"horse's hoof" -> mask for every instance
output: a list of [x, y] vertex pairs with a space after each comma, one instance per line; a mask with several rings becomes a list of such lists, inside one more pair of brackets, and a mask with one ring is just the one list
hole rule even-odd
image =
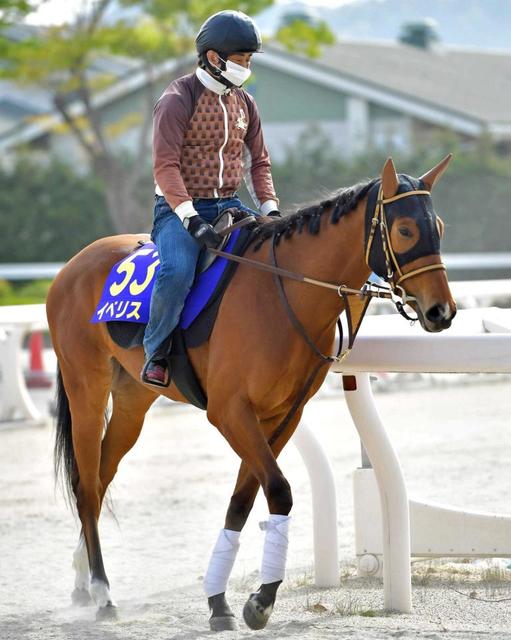
[[71, 594], [72, 604], [76, 606], [82, 606], [80, 607], [87, 606], [92, 604], [92, 599], [88, 590], [84, 589], [75, 588]]
[[209, 621], [210, 627], [211, 630], [216, 632], [230, 630], [230, 631], [237, 630], [237, 623], [233, 613], [228, 604], [225, 597], [225, 591], [208, 598], [208, 604], [211, 614]]
[[248, 627], [254, 630], [259, 630], [265, 627], [273, 610], [273, 603], [266, 607], [259, 602], [258, 598], [258, 594], [252, 594], [246, 603], [243, 610], [243, 617]]
[[228, 631], [237, 631], [238, 627], [236, 620], [234, 616], [218, 616], [209, 618], [210, 629], [215, 632]]
[[111, 601], [105, 606], [98, 608], [96, 615], [96, 621], [100, 621], [117, 620], [118, 618], [118, 611], [116, 606]]

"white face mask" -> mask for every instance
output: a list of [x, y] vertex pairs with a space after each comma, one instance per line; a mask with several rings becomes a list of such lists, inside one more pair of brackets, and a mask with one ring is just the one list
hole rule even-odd
[[220, 58], [226, 65], [226, 69], [221, 71], [221, 75], [234, 85], [240, 87], [247, 81], [251, 74], [251, 70], [233, 62], [229, 60], [226, 61]]

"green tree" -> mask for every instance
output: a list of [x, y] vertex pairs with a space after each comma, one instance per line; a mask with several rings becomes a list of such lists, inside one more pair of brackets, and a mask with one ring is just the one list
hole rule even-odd
[[[53, 106], [86, 155], [91, 170], [104, 184], [111, 222], [117, 232], [133, 231], [140, 228], [140, 222], [147, 216], [140, 201], [140, 187], [150, 159], [149, 137], [157, 80], [155, 71], [158, 64], [165, 60], [182, 56], [191, 51], [197, 25], [211, 13], [232, 6], [225, 0], [206, 1], [184, 0], [120, 0], [120, 5], [138, 7], [143, 11], [140, 18], [131, 22], [120, 19], [113, 25], [107, 18], [107, 12], [114, 5], [114, 0], [91, 0], [83, 3], [83, 9], [72, 23], [40, 30], [32, 37], [19, 42], [9, 42], [0, 74], [28, 84], [35, 84], [51, 92]], [[98, 90], [105, 89], [114, 82], [114, 78], [106, 76], [99, 77], [90, 73], [91, 63], [96, 57], [106, 55], [121, 55], [136, 59], [147, 78], [145, 85], [145, 106], [142, 113], [127, 116], [124, 123], [127, 128], [137, 124], [139, 128], [137, 147], [131, 159], [117, 152], [94, 99]], [[248, 13], [256, 13], [271, 4], [272, 0], [247, 0], [239, 3], [239, 8]], [[122, 129], [123, 123], [117, 123], [117, 130]]]
[[[33, 37], [20, 42], [10, 42], [0, 70], [0, 74], [28, 84], [36, 84], [51, 92], [54, 108], [59, 113], [67, 131], [72, 133], [88, 159], [89, 167], [104, 185], [111, 223], [117, 232], [136, 231], [147, 217], [147, 202], [141, 203], [141, 185], [150, 186], [146, 178], [150, 159], [149, 136], [158, 81], [156, 71], [158, 64], [172, 58], [178, 58], [193, 51], [193, 40], [198, 26], [208, 16], [217, 11], [234, 8], [231, 1], [222, 0], [118, 0], [121, 6], [138, 8], [142, 14], [134, 21], [119, 19], [114, 24], [108, 18], [108, 10], [112, 8], [114, 0], [84, 0], [82, 10], [72, 23], [41, 30]], [[146, 77], [144, 106], [140, 113], [130, 113], [115, 127], [118, 132], [137, 124], [139, 128], [138, 142], [132, 157], [116, 152], [107, 126], [95, 101], [95, 96], [100, 89], [106, 89], [115, 79], [107, 76], [99, 77], [90, 73], [91, 63], [97, 56], [120, 55], [137, 60]], [[242, 0], [234, 7], [248, 14], [255, 15], [272, 4], [273, 0]], [[30, 8], [30, 3], [22, 0], [0, 0], [14, 7], [17, 3], [24, 10]], [[321, 26], [322, 37], [331, 37]]]
[[439, 37], [436, 28], [437, 26], [435, 21], [426, 17], [425, 19], [419, 21], [409, 22], [402, 25], [399, 37], [399, 41], [405, 44], [419, 48], [426, 49], [430, 49], [435, 43], [439, 42]]
[[0, 28], [7, 26], [19, 20], [28, 13], [33, 10], [33, 3], [29, 0], [0, 0]]
[[10, 40], [4, 35], [6, 28], [19, 22], [20, 20], [34, 9], [33, 2], [30, 0], [0, 0], [0, 56], [5, 59], [8, 54]]
[[[92, 176], [77, 175], [73, 170], [61, 163], [52, 163], [46, 167], [23, 160], [11, 171], [0, 171], [0, 236], [7, 239], [0, 248], [0, 262], [46, 262], [67, 260], [89, 242], [114, 232], [106, 212], [107, 206], [103, 186]], [[443, 251], [508, 251], [511, 226], [509, 207], [511, 200], [511, 158], [498, 156], [485, 139], [473, 150], [464, 149], [452, 134], [447, 134], [408, 155], [393, 155], [398, 171], [415, 176], [423, 174], [450, 150], [454, 153], [454, 159], [445, 176], [434, 190], [435, 208], [446, 224]], [[294, 145], [289, 147], [284, 161], [273, 163], [273, 175], [278, 195], [287, 205], [287, 212], [292, 212], [304, 204], [317, 202], [338, 189], [378, 175], [386, 157], [382, 152], [372, 151], [351, 160], [342, 159], [327, 137], [316, 129], [311, 129]], [[0, 299], [3, 294], [0, 282]], [[492, 274], [478, 274], [485, 277]]]
[[106, 202], [102, 187], [94, 177], [78, 175], [61, 162], [53, 162], [44, 166], [23, 160], [11, 171], [0, 171], [0, 235], [4, 240], [0, 247], [0, 262], [57, 262], [67, 260], [85, 246], [99, 237], [113, 234], [113, 229], [106, 212]]
[[318, 58], [321, 54], [321, 47], [324, 45], [331, 45], [335, 43], [335, 38], [326, 22], [322, 21], [309, 19], [300, 15], [294, 16], [286, 16], [283, 22], [277, 33], [277, 39], [290, 51], [303, 54], [313, 58]]
[[[446, 224], [446, 231], [443, 243], [443, 251], [450, 252], [509, 251], [509, 239], [511, 235], [511, 218], [509, 214], [511, 198], [511, 157], [499, 156], [484, 137], [473, 150], [464, 148], [452, 133], [444, 133], [435, 139], [431, 138], [426, 147], [419, 147], [408, 154], [393, 154], [397, 171], [414, 176], [420, 176], [432, 167], [448, 152], [453, 152], [454, 158], [445, 175], [435, 188], [434, 195], [435, 208]], [[326, 136], [313, 127], [303, 135], [295, 145], [289, 147], [284, 162], [273, 163], [272, 172], [278, 194], [282, 201], [288, 203], [288, 212], [294, 211], [302, 205], [319, 201], [339, 188], [350, 186], [364, 179], [378, 176], [387, 155], [380, 151], [370, 151], [356, 158], [348, 160], [341, 158]]]

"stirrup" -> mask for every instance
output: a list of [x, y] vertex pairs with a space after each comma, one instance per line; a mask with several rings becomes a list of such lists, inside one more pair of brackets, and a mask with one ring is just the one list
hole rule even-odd
[[[167, 387], [170, 385], [171, 379], [170, 373], [167, 361], [163, 359], [148, 359], [145, 363], [140, 376], [141, 381], [146, 384], [153, 386], [160, 387]], [[147, 377], [148, 369], [151, 365], [157, 364], [158, 362], [162, 362], [166, 365], [161, 367], [165, 370], [165, 377], [163, 382], [153, 379]]]

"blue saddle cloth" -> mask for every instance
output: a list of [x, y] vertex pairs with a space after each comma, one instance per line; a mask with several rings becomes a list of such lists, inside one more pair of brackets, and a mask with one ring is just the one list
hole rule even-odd
[[[112, 267], [104, 286], [101, 298], [90, 321], [91, 323], [108, 322], [126, 322], [148, 324], [151, 294], [160, 265], [157, 248], [154, 243], [148, 242]], [[179, 327], [184, 330], [188, 329], [207, 304], [220, 281], [229, 263], [229, 259], [217, 257], [210, 266], [197, 277], [191, 290], [186, 299], [183, 311], [180, 318]], [[240, 230], [235, 230], [231, 235], [224, 249], [228, 253], [232, 252], [240, 235]]]
[[[207, 396], [198, 379], [188, 355], [188, 349], [199, 346], [209, 339], [225, 291], [236, 270], [237, 263], [218, 256], [211, 265], [198, 276], [186, 300], [179, 324], [172, 334], [171, 349], [168, 355], [172, 380], [189, 402], [201, 409], [207, 409]], [[106, 281], [101, 299], [90, 322], [105, 322], [110, 336], [115, 343], [126, 349], [141, 346], [148, 318], [151, 293], [159, 263], [156, 246], [152, 243], [147, 243], [114, 266]], [[241, 256], [250, 242], [250, 229], [245, 228], [233, 231], [224, 250]]]

